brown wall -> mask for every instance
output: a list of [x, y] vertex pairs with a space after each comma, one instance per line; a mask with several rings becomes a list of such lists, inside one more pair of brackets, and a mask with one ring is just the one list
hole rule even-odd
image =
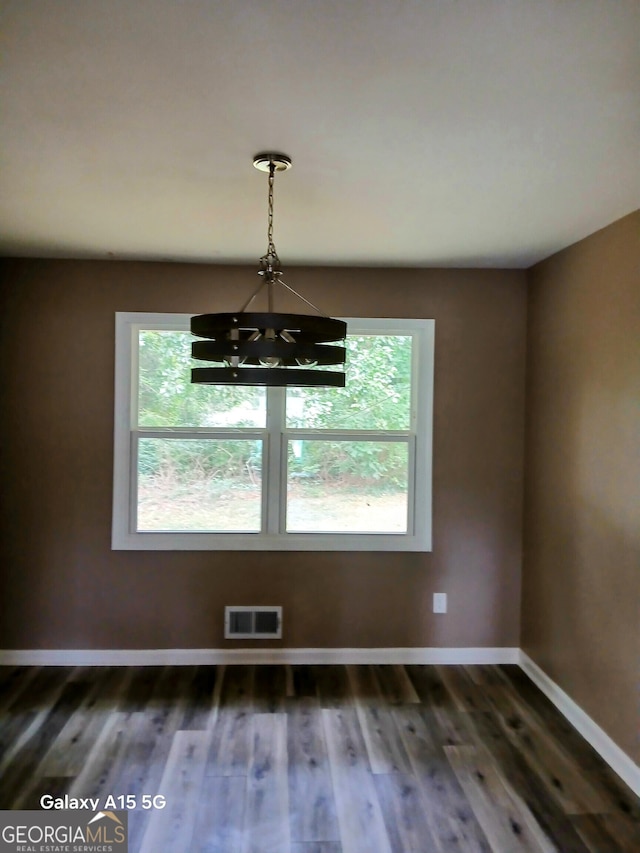
[[640, 455], [638, 451], [640, 383], [640, 213], [632, 214], [530, 269], [529, 274], [525, 544], [522, 610], [522, 647], [630, 756], [638, 760], [638, 688], [640, 672], [640, 539], [639, 509]]
[[[526, 289], [523, 271], [290, 269], [288, 278], [303, 294], [335, 315], [431, 317], [436, 318], [433, 554], [327, 553], [114, 552], [110, 549], [113, 437], [114, 311], [198, 312], [235, 309], [256, 284], [255, 269], [157, 263], [27, 260], [4, 261], [0, 306], [2, 329], [0, 372], [3, 409], [0, 446], [4, 496], [0, 521], [0, 648], [221, 648], [224, 604], [283, 604], [285, 647], [517, 646], [519, 641]], [[432, 592], [449, 593], [449, 615], [431, 614]]]

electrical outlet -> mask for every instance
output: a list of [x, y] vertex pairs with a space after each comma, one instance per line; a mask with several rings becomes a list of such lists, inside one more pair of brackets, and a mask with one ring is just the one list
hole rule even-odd
[[433, 598], [433, 612], [443, 614], [447, 612], [447, 593], [434, 593]]

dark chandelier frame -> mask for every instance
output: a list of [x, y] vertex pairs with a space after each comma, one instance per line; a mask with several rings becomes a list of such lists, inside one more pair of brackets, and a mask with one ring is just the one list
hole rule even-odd
[[[269, 173], [268, 230], [268, 246], [266, 254], [261, 258], [259, 274], [263, 279], [258, 287], [238, 312], [197, 315], [191, 318], [191, 333], [201, 339], [192, 343], [192, 357], [200, 361], [223, 363], [225, 367], [200, 367], [192, 369], [192, 383], [205, 384], [317, 387], [345, 387], [345, 371], [317, 370], [316, 366], [344, 365], [346, 358], [345, 345], [327, 345], [337, 342], [344, 344], [347, 330], [346, 322], [322, 315], [319, 309], [283, 281], [280, 263], [273, 239], [273, 192], [275, 172], [289, 170], [292, 161], [286, 155], [268, 152], [254, 156], [254, 167]], [[281, 285], [316, 311], [317, 315], [278, 313], [273, 310], [275, 284]], [[267, 291], [268, 310], [264, 312], [246, 311], [265, 287]]]

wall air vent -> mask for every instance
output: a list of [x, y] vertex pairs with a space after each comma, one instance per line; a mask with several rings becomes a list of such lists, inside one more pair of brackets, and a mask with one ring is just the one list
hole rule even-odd
[[282, 606], [226, 606], [225, 611], [225, 639], [280, 639], [282, 635]]

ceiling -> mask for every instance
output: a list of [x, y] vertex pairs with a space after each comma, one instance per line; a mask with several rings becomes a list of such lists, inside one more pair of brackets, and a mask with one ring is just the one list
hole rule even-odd
[[266, 176], [252, 169], [252, 155], [262, 149], [282, 150], [293, 158], [293, 170], [276, 177], [275, 239], [283, 264], [527, 267], [640, 206], [640, 2], [634, 0], [176, 0], [0, 0], [0, 147], [0, 253], [20, 256], [121, 258], [254, 262], [266, 249]]

